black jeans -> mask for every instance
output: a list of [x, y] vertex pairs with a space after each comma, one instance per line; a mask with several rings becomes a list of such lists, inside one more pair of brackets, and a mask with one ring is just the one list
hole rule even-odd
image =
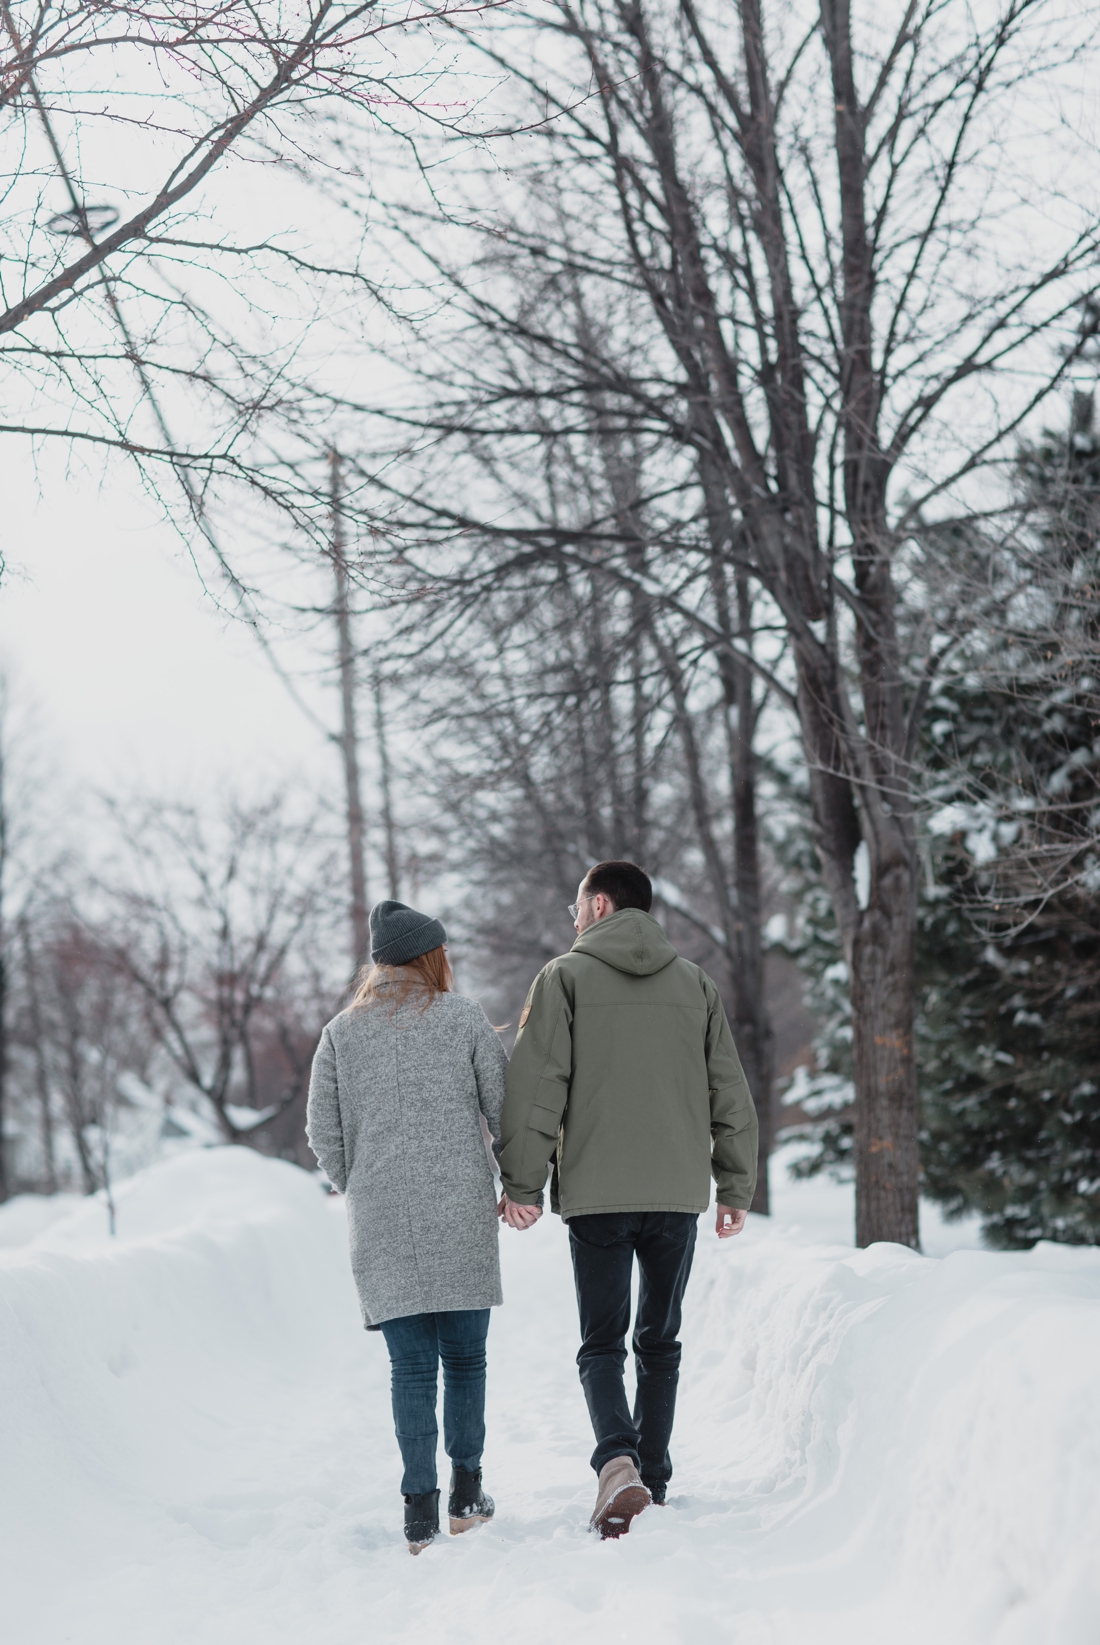
[[445, 1448], [453, 1463], [472, 1473], [480, 1467], [485, 1435], [486, 1341], [490, 1313], [488, 1309], [418, 1314], [384, 1322], [382, 1327], [391, 1361], [391, 1389], [395, 1428], [405, 1468], [400, 1490], [406, 1494], [423, 1494], [436, 1489], [438, 1365], [442, 1361], [444, 1386], [443, 1419]]
[[[665, 1485], [673, 1472], [668, 1447], [673, 1425], [681, 1352], [678, 1339], [683, 1297], [692, 1264], [698, 1221], [696, 1213], [666, 1212], [629, 1212], [572, 1217], [568, 1224], [583, 1343], [576, 1359], [597, 1443], [590, 1462], [597, 1473], [615, 1456], [630, 1455], [648, 1487]], [[633, 1342], [638, 1388], [632, 1417], [627, 1403], [624, 1380], [632, 1266], [637, 1255], [640, 1278]]]

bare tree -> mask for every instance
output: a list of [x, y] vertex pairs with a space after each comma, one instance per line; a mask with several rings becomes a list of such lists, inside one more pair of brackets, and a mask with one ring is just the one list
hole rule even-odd
[[[765, 997], [760, 852], [756, 814], [755, 739], [770, 690], [752, 668], [753, 636], [762, 606], [746, 575], [734, 575], [727, 552], [733, 522], [727, 500], [716, 496], [712, 514], [678, 526], [702, 569], [676, 602], [667, 598], [668, 500], [655, 473], [662, 458], [659, 442], [624, 415], [622, 394], [596, 378], [572, 385], [581, 419], [544, 418], [524, 379], [527, 326], [537, 314], [540, 338], [551, 335], [579, 361], [607, 344], [608, 314], [593, 317], [571, 271], [555, 269], [539, 280], [524, 266], [515, 325], [475, 332], [482, 386], [496, 367], [500, 377], [479, 409], [440, 407], [439, 427], [460, 416], [467, 460], [460, 486], [503, 494], [526, 511], [528, 549], [514, 554], [515, 532], [461, 519], [474, 552], [422, 566], [414, 551], [389, 568], [385, 595], [391, 607], [411, 597], [413, 617], [397, 624], [396, 647], [417, 658], [409, 672], [439, 680], [430, 717], [463, 735], [475, 712], [497, 737], [497, 748], [486, 747], [480, 782], [488, 793], [515, 779], [516, 749], [551, 705], [564, 716], [538, 732], [558, 755], [556, 779], [536, 759], [524, 772], [524, 789], [575, 785], [584, 821], [561, 794], [539, 800], [540, 814], [567, 835], [554, 846], [550, 876], [557, 902], [593, 860], [609, 854], [640, 857], [678, 879], [651, 829], [650, 792], [655, 782], [682, 781], [689, 800], [687, 825], [704, 863], [706, 916], [693, 916], [695, 929], [713, 949], [761, 1117], [761, 1160], [755, 1210], [767, 1210], [775, 1042]], [[524, 402], [537, 443], [534, 455], [483, 437], [486, 405], [492, 399]], [[710, 735], [717, 695], [729, 769], [714, 771]], [[462, 620], [483, 598], [488, 606], [485, 627]], [[445, 751], [433, 764], [463, 785]], [[515, 866], [526, 883], [541, 875], [533, 863]], [[354, 463], [360, 497], [370, 468]], [[688, 918], [688, 902], [675, 894], [676, 919]], [[573, 747], [561, 748], [560, 731], [568, 723]], [[454, 521], [444, 507], [426, 525]], [[493, 272], [513, 273], [508, 253]]]
[[[114, 809], [127, 850], [127, 864], [110, 888], [114, 910], [109, 944], [114, 960], [143, 994], [149, 1028], [178, 1076], [209, 1104], [228, 1142], [255, 1140], [255, 1133], [301, 1099], [304, 1064], [343, 984], [342, 977], [319, 985], [314, 944], [327, 939], [333, 909], [331, 860], [320, 844], [315, 822], [292, 820], [285, 797], [280, 794], [251, 806], [228, 801], [219, 819], [204, 819], [191, 807], [154, 802]], [[273, 1100], [261, 1106], [260, 1047], [268, 1054], [273, 1043], [281, 1045], [293, 1073]], [[301, 1014], [307, 999], [312, 1021], [304, 1035]]]
[[[684, 950], [716, 973], [737, 1025], [765, 1133], [757, 1210], [767, 1211], [772, 1036], [763, 984], [759, 835], [730, 840], [740, 756], [724, 678], [694, 629], [635, 587], [627, 588], [594, 569], [547, 563], [502, 569], [470, 604], [464, 577], [416, 603], [414, 619], [390, 643], [412, 653], [403, 687], [428, 746], [418, 777], [446, 818], [446, 861], [475, 884], [469, 927], [479, 950], [478, 971], [492, 982], [503, 1014], [514, 1020], [529, 974], [570, 940], [565, 908], [586, 868], [601, 857], [634, 856], [654, 874], [659, 905]], [[555, 495], [607, 484], [605, 466], [573, 478], [565, 452], [548, 468], [546, 510]], [[638, 517], [634, 567], [642, 573], [650, 543]], [[741, 724], [753, 740], [763, 698]], [[738, 889], [748, 860], [753, 882], [741, 900]], [[757, 781], [754, 772], [748, 810], [754, 823]], [[758, 978], [758, 992], [750, 1000], [746, 983]], [[754, 950], [759, 973], [752, 974], [747, 958]]]
[[38, 959], [34, 951], [29, 913], [25, 907], [21, 912], [19, 922], [20, 949], [29, 1020], [28, 1024], [34, 1067], [34, 1087], [39, 1109], [45, 1189], [49, 1194], [57, 1191], [58, 1179], [54, 1129], [53, 1099], [47, 1048], [48, 1041], [46, 1024], [42, 1007]]
[[104, 1192], [111, 1235], [116, 1232], [114, 1143], [120, 1105], [125, 1102], [121, 1083], [128, 1072], [144, 1083], [154, 1056], [139, 992], [114, 958], [72, 907], [61, 904], [50, 911], [32, 962], [36, 985], [46, 984], [37, 1025], [44, 1041], [37, 1048], [45, 1078], [57, 1083], [79, 1164], [85, 1193]]
[[[772, 17], [758, 0], [740, 0], [729, 19], [695, 0], [559, 0], [544, 31], [499, 29], [484, 47], [548, 119], [543, 143], [514, 189], [497, 200], [490, 243], [474, 273], [440, 248], [434, 266], [454, 295], [450, 336], [433, 339], [436, 391], [424, 401], [421, 426], [455, 453], [452, 487], [470, 472], [459, 453], [491, 448], [500, 486], [487, 505], [483, 467], [452, 507], [407, 474], [406, 543], [452, 542], [457, 527], [520, 563], [569, 556], [690, 616], [722, 655], [741, 657], [797, 714], [812, 797], [815, 838], [847, 962], [855, 1034], [857, 1241], [918, 1242], [917, 1082], [913, 1051], [917, 858], [914, 755], [933, 679], [968, 620], [922, 595], [920, 518], [1003, 501], [991, 476], [1017, 431], [1080, 357], [1077, 308], [1096, 288], [1098, 217], [1084, 154], [1068, 155], [1058, 97], [1078, 95], [1092, 28], [1088, 8], [1065, 16], [1041, 0], [1007, 0], [979, 13], [910, 3], [854, 20], [847, 0]], [[563, 431], [599, 446], [594, 392], [612, 405], [621, 426], [652, 442], [648, 495], [663, 502], [660, 548], [643, 579], [632, 565], [633, 539], [602, 511], [550, 525], [529, 507], [507, 460], [530, 468]], [[692, 609], [692, 592], [715, 560], [765, 594], [783, 629], [794, 678]], [[1036, 126], [1045, 118], [1074, 175], [1059, 201], [1060, 229], [1034, 215]], [[579, 282], [603, 330], [581, 340], [528, 296]], [[1011, 124], [1025, 102], [1033, 121], [1026, 139]], [[717, 525], [709, 543], [693, 527], [704, 516]], [[400, 489], [391, 469], [383, 479], [391, 500]], [[436, 565], [423, 545], [414, 563]]]
[[[8, 210], [0, 237], [0, 345], [7, 392], [2, 434], [134, 461], [239, 614], [258, 624], [257, 588], [242, 567], [245, 527], [261, 541], [291, 520], [316, 548], [325, 541], [326, 489], [294, 464], [312, 442], [332, 309], [385, 301], [356, 228], [341, 237], [336, 183], [344, 176], [343, 135], [354, 130], [364, 146], [385, 130], [412, 146], [423, 128], [456, 123], [423, 89], [454, 69], [455, 45], [445, 48], [431, 30], [499, 0], [414, 7], [325, 0], [288, 7], [275, 0], [196, 0], [184, 6], [141, 0], [0, 0], [0, 126], [10, 160], [1, 181]], [[225, 506], [239, 484], [251, 502], [234, 531], [232, 565], [215, 522], [217, 497]], [[306, 180], [330, 194], [323, 252]], [[270, 449], [277, 425], [282, 441], [278, 462]], [[307, 351], [302, 339], [311, 326], [318, 341]]]

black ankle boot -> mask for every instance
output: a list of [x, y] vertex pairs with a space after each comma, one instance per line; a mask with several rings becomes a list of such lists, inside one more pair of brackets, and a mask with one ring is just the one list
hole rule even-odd
[[410, 1553], [419, 1554], [439, 1532], [439, 1498], [441, 1492], [437, 1489], [431, 1492], [404, 1496], [404, 1526]]
[[448, 1505], [448, 1511], [451, 1534], [458, 1534], [491, 1519], [495, 1511], [494, 1501], [483, 1491], [481, 1470], [470, 1472], [453, 1465]]

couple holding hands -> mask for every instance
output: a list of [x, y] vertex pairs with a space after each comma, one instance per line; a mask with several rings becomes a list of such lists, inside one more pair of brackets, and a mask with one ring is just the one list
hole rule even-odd
[[[580, 1318], [579, 1372], [597, 1442], [591, 1460], [599, 1482], [590, 1526], [602, 1537], [620, 1536], [643, 1508], [665, 1500], [681, 1349], [677, 1340], [700, 1214], [716, 1181], [718, 1238], [741, 1230], [755, 1187], [757, 1118], [717, 989], [705, 972], [679, 956], [649, 912], [653, 893], [648, 876], [633, 863], [611, 861], [588, 870], [571, 910], [578, 936], [571, 950], [546, 965], [531, 985], [510, 1062], [482, 1007], [454, 992], [441, 922], [390, 900], [371, 910], [371, 964], [350, 1005], [323, 1030], [312, 1070], [307, 1121], [310, 1144], [334, 1187], [346, 1196], [352, 1266], [366, 1328], [383, 1332], [391, 1361], [393, 1414], [402, 1459], [406, 1541], [416, 1554], [439, 1532], [437, 1381], [442, 1360], [444, 1445], [452, 1463], [448, 1510], [452, 1534], [486, 1522], [495, 1510], [482, 1485], [488, 1310], [502, 1303], [497, 1217], [521, 1231], [541, 1218], [548, 1167], [552, 1209], [567, 1221]], [[638, 1382], [631, 1412], [624, 1379], [634, 1258], [640, 1274], [633, 1340]], [[499, 1204], [485, 1143], [486, 1129], [502, 1176]]]

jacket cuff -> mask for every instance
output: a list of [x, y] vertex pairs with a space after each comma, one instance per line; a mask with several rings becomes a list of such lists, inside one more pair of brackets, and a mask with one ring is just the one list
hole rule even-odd
[[533, 1192], [520, 1190], [513, 1190], [507, 1183], [502, 1180], [502, 1190], [513, 1204], [537, 1206], [541, 1209], [544, 1205], [544, 1191]]

